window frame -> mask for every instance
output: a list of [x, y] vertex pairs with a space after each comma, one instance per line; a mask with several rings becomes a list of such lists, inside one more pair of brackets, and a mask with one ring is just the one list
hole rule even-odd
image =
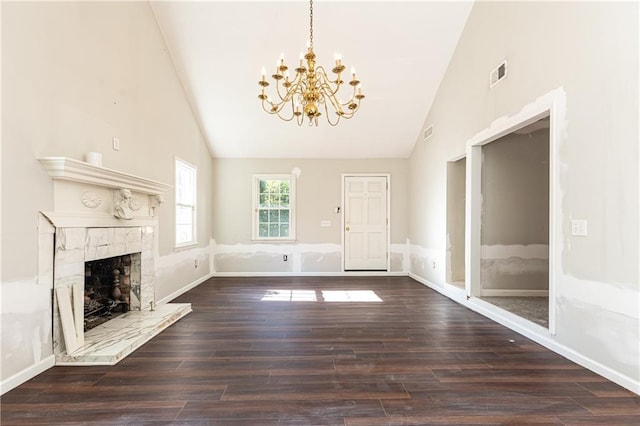
[[[252, 174], [252, 221], [251, 225], [252, 233], [252, 241], [261, 242], [289, 242], [296, 241], [296, 174]], [[289, 236], [285, 237], [259, 237], [259, 215], [260, 205], [259, 201], [260, 195], [260, 186], [259, 182], [264, 180], [288, 180], [290, 189], [289, 198]]]
[[[174, 178], [175, 186], [174, 195], [175, 199], [174, 208], [174, 245], [175, 249], [179, 249], [193, 246], [198, 244], [197, 237], [197, 191], [198, 187], [197, 182], [197, 167], [191, 163], [180, 158], [174, 156]], [[178, 172], [180, 167], [188, 170], [193, 173], [193, 204], [185, 204], [178, 201], [179, 182], [178, 181]], [[178, 207], [191, 207], [191, 216], [192, 238], [190, 241], [178, 242]]]

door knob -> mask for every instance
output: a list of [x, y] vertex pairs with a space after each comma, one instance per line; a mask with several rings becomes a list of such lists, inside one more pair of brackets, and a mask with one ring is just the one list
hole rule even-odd
[[348, 231], [350, 231], [350, 227], [348, 226], [346, 226], [345, 230]]

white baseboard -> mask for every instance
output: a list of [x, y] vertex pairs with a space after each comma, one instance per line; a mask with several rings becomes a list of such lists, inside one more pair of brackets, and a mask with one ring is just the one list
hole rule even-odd
[[161, 299], [156, 302], [158, 303], [168, 303], [179, 296], [196, 287], [213, 276], [215, 275], [210, 273], [206, 275], [179, 289]]
[[369, 271], [336, 271], [334, 272], [215, 272], [211, 274], [214, 277], [302, 277], [307, 276], [316, 277], [325, 276], [329, 277], [356, 276], [407, 276], [407, 272]]
[[0, 396], [47, 370], [55, 365], [55, 355], [51, 355], [35, 364], [8, 378], [0, 383]]
[[549, 290], [537, 290], [515, 289], [482, 289], [480, 292], [481, 297], [549, 297]]
[[550, 350], [557, 353], [574, 362], [606, 378], [635, 393], [640, 395], [640, 381], [624, 375], [557, 342], [546, 328], [536, 324], [496, 307], [491, 304], [474, 297], [468, 299], [459, 295], [462, 290], [450, 285], [438, 286], [410, 272], [409, 276], [424, 285], [436, 291], [470, 309], [540, 344]]
[[466, 300], [466, 295], [465, 290], [449, 284], [445, 284], [444, 286], [439, 286], [413, 273], [408, 273], [409, 277], [430, 288], [440, 293], [458, 303], [463, 304]]

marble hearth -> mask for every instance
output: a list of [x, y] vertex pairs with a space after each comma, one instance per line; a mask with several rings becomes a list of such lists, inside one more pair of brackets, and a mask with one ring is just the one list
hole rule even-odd
[[[54, 212], [41, 212], [39, 224], [40, 255], [39, 264], [39, 282], [50, 284], [53, 290], [53, 350], [57, 365], [111, 365], [115, 364], [169, 326], [191, 312], [191, 304], [155, 304], [155, 276], [154, 257], [157, 251], [157, 220], [154, 208], [159, 204], [168, 185], [71, 159], [58, 157], [40, 159], [54, 182]], [[130, 311], [84, 332], [84, 306], [85, 262], [114, 257], [132, 255], [139, 260], [139, 276], [132, 285], [136, 289], [131, 292]]]
[[64, 352], [56, 354], [56, 365], [72, 366], [77, 365], [114, 365], [169, 326], [191, 312], [191, 304], [170, 303], [157, 305], [154, 310], [130, 311], [90, 330], [84, 334], [84, 345], [79, 349], [71, 354]]

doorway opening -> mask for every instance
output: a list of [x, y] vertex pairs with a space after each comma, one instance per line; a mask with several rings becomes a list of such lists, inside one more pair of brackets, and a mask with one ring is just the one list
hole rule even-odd
[[375, 175], [356, 174], [352, 175], [343, 175], [343, 271], [390, 271], [390, 244], [389, 220], [390, 212], [389, 187], [390, 175]]
[[446, 275], [446, 282], [461, 289], [465, 290], [465, 252], [466, 182], [466, 157], [447, 162], [447, 218], [446, 222], [447, 232]]
[[481, 172], [480, 187], [482, 201], [480, 223], [480, 298], [485, 301], [549, 329], [549, 269], [550, 201], [550, 117], [547, 115], [481, 147]]

